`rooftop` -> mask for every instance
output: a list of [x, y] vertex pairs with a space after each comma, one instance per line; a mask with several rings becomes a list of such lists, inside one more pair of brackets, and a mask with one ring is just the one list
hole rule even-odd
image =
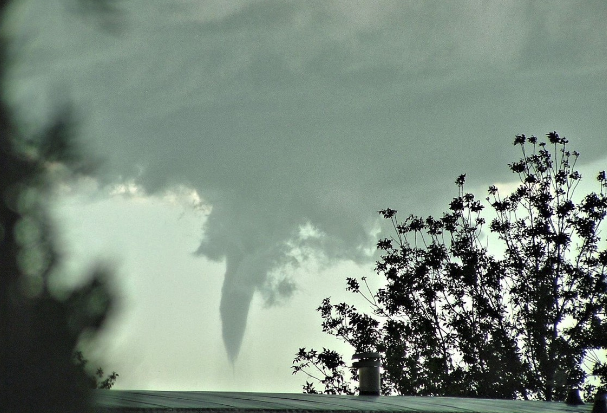
[[95, 413], [143, 412], [147, 413], [166, 412], [176, 413], [213, 412], [229, 413], [226, 411], [251, 412], [317, 412], [426, 412], [445, 413], [449, 412], [468, 413], [506, 413], [517, 412], [521, 413], [562, 412], [591, 413], [592, 405], [571, 406], [558, 402], [477, 399], [465, 398], [398, 396], [345, 396], [313, 394], [280, 393], [213, 392], [195, 391], [154, 391], [94, 390]]

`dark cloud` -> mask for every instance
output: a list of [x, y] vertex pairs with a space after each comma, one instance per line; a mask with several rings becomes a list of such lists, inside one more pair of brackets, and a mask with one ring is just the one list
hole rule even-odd
[[[389, 206], [424, 214], [440, 211], [453, 194], [452, 180], [461, 172], [483, 183], [509, 179], [505, 164], [518, 154], [510, 145], [515, 133], [542, 134], [554, 129], [568, 136], [587, 162], [605, 156], [607, 54], [601, 53], [607, 41], [604, 1], [575, 4], [569, 1], [500, 3], [480, 2], [350, 2], [167, 2], [138, 0], [125, 3], [128, 19], [121, 36], [99, 32], [57, 8], [57, 1], [29, 2], [16, 13], [24, 20], [42, 22], [17, 29], [23, 46], [14, 74], [14, 97], [27, 119], [44, 116], [51, 104], [53, 87], [66, 86], [84, 115], [83, 142], [106, 160], [103, 180], [133, 179], [152, 192], [180, 183], [193, 186], [212, 207], [198, 253], [213, 260], [227, 260], [221, 306], [224, 340], [231, 361], [237, 357], [247, 320], [249, 304], [256, 290], [272, 303], [292, 294], [297, 283], [280, 270], [294, 263], [293, 248], [315, 249], [329, 260], [346, 259], [363, 260], [373, 243], [377, 209]], [[298, 230], [308, 224], [317, 229], [318, 237], [300, 238]]]

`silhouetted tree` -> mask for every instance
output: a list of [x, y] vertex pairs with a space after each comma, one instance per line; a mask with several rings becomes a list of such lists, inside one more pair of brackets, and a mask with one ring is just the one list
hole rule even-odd
[[73, 356], [73, 360], [80, 372], [86, 376], [89, 388], [94, 389], [111, 389], [115, 383], [119, 375], [115, 371], [108, 375], [104, 379], [104, 370], [99, 366], [94, 372], [90, 372], [87, 368], [88, 360], [84, 358], [82, 351], [76, 351]]
[[[48, 216], [46, 202], [57, 179], [86, 171], [87, 165], [79, 155], [73, 140], [73, 121], [69, 110], [59, 113], [38, 136], [22, 136], [5, 99], [6, 74], [9, 63], [6, 30], [0, 32], [0, 167], [0, 410], [7, 412], [89, 412], [87, 381], [72, 359], [77, 343], [84, 332], [93, 332], [100, 328], [106, 318], [111, 302], [111, 296], [104, 278], [106, 272], [102, 267], [92, 273], [88, 283], [74, 291], [57, 293], [50, 288], [49, 281], [58, 267], [59, 257], [55, 249], [52, 226]], [[0, 0], [0, 24], [4, 19], [10, 1]]]
[[[490, 186], [486, 200], [493, 210], [488, 226], [481, 214], [484, 207], [473, 195], [464, 191], [465, 174], [456, 179], [459, 195], [450, 202], [449, 211], [439, 218], [410, 216], [403, 221], [396, 220], [396, 211], [387, 208], [379, 213], [394, 226], [395, 236], [378, 241], [377, 247], [383, 252], [375, 271], [384, 278], [384, 286], [372, 294], [365, 279], [347, 278], [347, 290], [362, 295], [373, 310], [367, 315], [348, 303], [332, 304], [328, 297], [318, 309], [323, 319], [322, 330], [350, 344], [357, 351], [378, 351], [383, 353], [383, 392], [387, 394], [428, 395], [564, 400], [568, 388], [586, 386], [587, 397], [607, 383], [606, 365], [597, 358], [595, 351], [607, 349], [607, 282], [606, 278], [607, 248], [599, 249], [599, 227], [607, 211], [607, 179], [604, 171], [597, 174], [601, 192], [588, 194], [576, 201], [574, 194], [582, 176], [574, 169], [579, 153], [567, 150], [567, 140], [552, 131], [544, 142], [518, 135], [513, 143], [522, 149], [522, 159], [508, 166], [520, 179], [520, 186], [511, 194], [503, 197], [495, 186]], [[345, 364], [338, 353], [329, 353], [331, 357], [319, 359], [317, 351], [302, 348], [294, 360], [294, 373], [303, 372], [325, 386], [325, 392], [347, 393], [354, 389], [345, 379]], [[502, 249], [488, 252], [489, 241], [500, 245]], [[303, 391], [315, 392], [314, 383], [307, 382]], [[588, 380], [590, 374], [596, 377], [594, 383]], [[339, 381], [325, 379], [339, 376]], [[314, 376], [313, 368], [322, 373]]]

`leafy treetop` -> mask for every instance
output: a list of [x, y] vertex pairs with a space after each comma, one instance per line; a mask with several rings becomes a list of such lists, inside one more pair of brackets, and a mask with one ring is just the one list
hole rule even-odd
[[[373, 293], [369, 288], [366, 279], [347, 278], [347, 290], [365, 297], [371, 310], [363, 313], [348, 303], [333, 304], [328, 297], [318, 309], [323, 319], [322, 330], [348, 343], [356, 351], [378, 351], [383, 353], [383, 393], [392, 394], [564, 400], [570, 387], [584, 387], [588, 398], [607, 384], [607, 366], [596, 353], [607, 348], [607, 282], [606, 278], [607, 248], [600, 249], [599, 229], [607, 211], [607, 179], [604, 171], [598, 173], [599, 193], [592, 192], [578, 199], [573, 196], [582, 176], [574, 167], [580, 153], [568, 151], [568, 140], [551, 131], [543, 143], [533, 136], [517, 135], [513, 143], [522, 150], [522, 159], [507, 165], [521, 181], [513, 193], [503, 196], [496, 186], [490, 186], [485, 200], [493, 211], [488, 223], [482, 214], [485, 207], [473, 194], [464, 191], [465, 175], [457, 177], [458, 196], [449, 203], [449, 209], [440, 218], [411, 216], [399, 221], [395, 210], [388, 208], [378, 212], [393, 225], [394, 234], [377, 242], [382, 255], [376, 266], [376, 273], [382, 277], [384, 286]], [[320, 353], [302, 348], [293, 362], [294, 373], [305, 372], [313, 381], [305, 383], [304, 392], [316, 392], [315, 383], [322, 383], [324, 392], [352, 393], [356, 387], [347, 379], [351, 374], [339, 354], [326, 349]]]

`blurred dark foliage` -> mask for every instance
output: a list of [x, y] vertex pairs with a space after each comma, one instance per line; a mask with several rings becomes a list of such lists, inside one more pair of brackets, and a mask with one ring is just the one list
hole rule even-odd
[[[0, 175], [0, 410], [4, 412], [91, 412], [89, 400], [89, 379], [74, 359], [77, 344], [84, 334], [90, 335], [99, 329], [105, 321], [113, 300], [108, 287], [106, 268], [95, 269], [86, 284], [72, 291], [55, 292], [49, 283], [58, 267], [59, 257], [54, 247], [53, 227], [48, 215], [46, 202], [57, 180], [87, 171], [87, 167], [75, 144], [72, 112], [68, 109], [59, 113], [43, 130], [39, 136], [29, 137], [21, 135], [5, 98], [6, 73], [10, 63], [8, 49], [10, 40], [4, 30], [0, 42]], [[0, 23], [4, 20], [9, 1], [0, 0]], [[116, 377], [111, 375], [100, 383], [111, 387]]]
[[[490, 186], [486, 200], [493, 210], [488, 227], [481, 213], [485, 206], [464, 190], [465, 174], [455, 180], [460, 194], [449, 203], [449, 211], [439, 218], [410, 216], [403, 221], [396, 220], [396, 210], [386, 209], [379, 213], [393, 225], [395, 236], [379, 240], [377, 247], [384, 253], [375, 268], [383, 286], [373, 294], [365, 279], [347, 278], [347, 290], [361, 295], [372, 309], [366, 314], [348, 303], [333, 304], [328, 297], [317, 310], [321, 313], [323, 331], [348, 343], [356, 352], [377, 351], [382, 353], [383, 376], [382, 393], [387, 394], [564, 400], [570, 388], [584, 389], [587, 400], [593, 400], [596, 393], [605, 391], [607, 383], [607, 364], [596, 353], [607, 349], [607, 248], [599, 249], [599, 228], [607, 212], [607, 179], [604, 171], [597, 175], [600, 191], [573, 199], [581, 177], [574, 167], [579, 154], [568, 150], [568, 140], [551, 131], [543, 143], [535, 137], [517, 136], [513, 144], [520, 146], [524, 157], [508, 166], [520, 179], [520, 184], [511, 195], [502, 197], [497, 187]], [[304, 372], [312, 381], [304, 385], [304, 392], [316, 392], [315, 383], [320, 383], [325, 393], [351, 393], [354, 388], [348, 379], [348, 368], [338, 353], [324, 349], [321, 353], [303, 348], [299, 350], [292, 367], [295, 373]], [[489, 233], [504, 251], [494, 256], [488, 252]]]

